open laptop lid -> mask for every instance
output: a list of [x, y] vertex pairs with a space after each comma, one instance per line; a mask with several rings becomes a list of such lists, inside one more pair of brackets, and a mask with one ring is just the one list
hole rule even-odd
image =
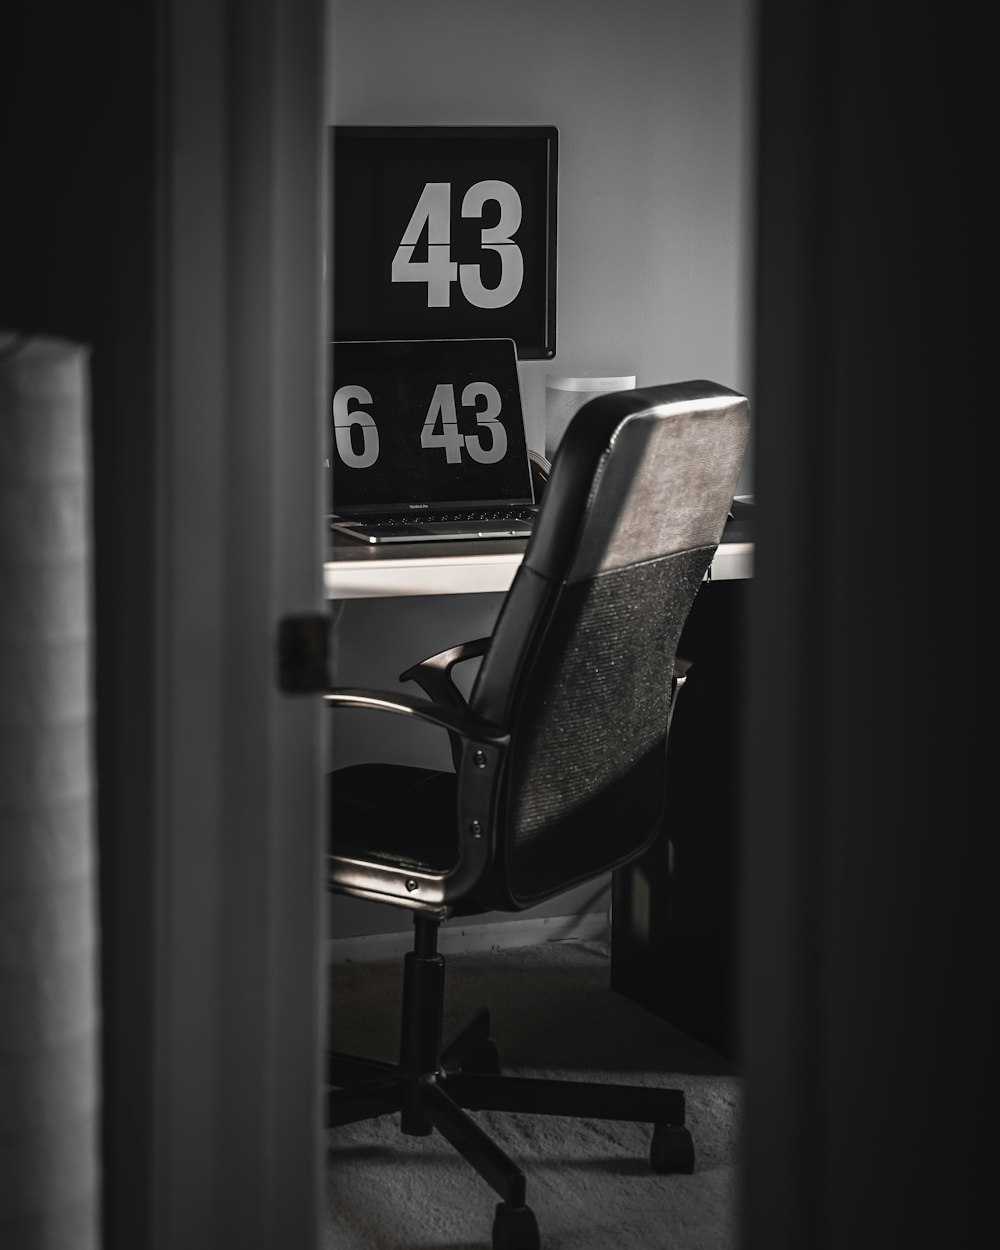
[[345, 341], [331, 344], [332, 439], [331, 512], [339, 520], [377, 516], [414, 515], [429, 511], [534, 503], [514, 342], [510, 339], [431, 340]]

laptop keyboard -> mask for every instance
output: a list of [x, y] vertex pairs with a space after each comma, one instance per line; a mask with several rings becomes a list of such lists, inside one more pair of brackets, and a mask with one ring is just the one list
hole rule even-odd
[[455, 512], [432, 512], [416, 511], [410, 514], [388, 517], [380, 517], [377, 522], [380, 528], [428, 523], [435, 524], [458, 522], [473, 525], [484, 522], [534, 521], [538, 508], [531, 505], [508, 509], [503, 508]]

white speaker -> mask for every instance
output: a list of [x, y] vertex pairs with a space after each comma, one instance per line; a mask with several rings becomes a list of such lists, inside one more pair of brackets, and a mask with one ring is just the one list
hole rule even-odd
[[610, 392], [636, 388], [636, 376], [578, 377], [546, 375], [545, 453], [550, 462], [569, 422], [579, 409], [591, 399]]

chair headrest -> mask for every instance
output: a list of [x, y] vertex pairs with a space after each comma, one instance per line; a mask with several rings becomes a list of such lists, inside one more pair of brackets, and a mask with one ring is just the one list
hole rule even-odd
[[604, 571], [719, 542], [739, 476], [748, 436], [749, 406], [746, 397], [711, 381], [691, 381], [611, 393], [591, 400], [573, 418], [560, 443], [524, 563], [542, 576], [574, 582]]

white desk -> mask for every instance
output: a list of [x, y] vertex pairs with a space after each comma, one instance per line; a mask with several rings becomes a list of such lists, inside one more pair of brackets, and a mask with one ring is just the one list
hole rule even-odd
[[[523, 556], [527, 540], [478, 540], [416, 544], [371, 545], [340, 535], [332, 535], [324, 570], [325, 597], [335, 600], [507, 592]], [[745, 580], [753, 576], [753, 497], [740, 495], [734, 500], [732, 515], [708, 575], [711, 581]]]
[[[524, 554], [525, 540], [447, 542], [405, 545], [405, 555], [399, 544], [388, 548], [366, 544], [345, 537], [332, 544], [324, 568], [325, 593], [328, 599], [368, 598], [502, 592], [508, 589]], [[751, 578], [754, 544], [747, 540], [721, 543], [710, 570], [711, 581]]]

